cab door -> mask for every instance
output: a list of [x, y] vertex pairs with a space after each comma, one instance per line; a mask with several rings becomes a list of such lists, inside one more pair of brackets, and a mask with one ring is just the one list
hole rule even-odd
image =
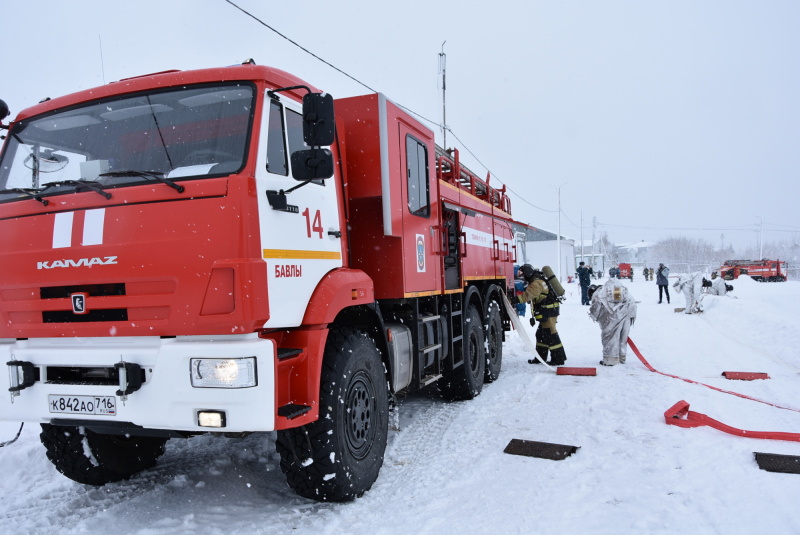
[[315, 180], [286, 194], [286, 207], [270, 200], [270, 195], [296, 187], [302, 183], [292, 178], [290, 153], [308, 148], [303, 141], [302, 106], [284, 94], [270, 97], [267, 93], [262, 118], [256, 176], [256, 194], [258, 198], [258, 215], [263, 259], [267, 264], [270, 319], [264, 327], [289, 327], [300, 325], [313, 291], [326, 273], [343, 265], [338, 207], [338, 190], [334, 181], [339, 179]]
[[400, 162], [403, 180], [402, 194], [403, 202], [403, 242], [404, 294], [435, 293], [441, 291], [442, 281], [441, 258], [442, 238], [439, 226], [439, 203], [432, 201], [438, 198], [438, 185], [433, 176], [433, 155], [432, 141], [427, 139], [419, 132], [400, 122], [399, 126]]

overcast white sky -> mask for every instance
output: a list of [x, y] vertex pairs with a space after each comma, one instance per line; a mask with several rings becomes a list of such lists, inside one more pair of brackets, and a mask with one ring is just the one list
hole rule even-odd
[[[683, 0], [653, 2], [637, 0], [402, 1], [389, 3], [372, 0], [281, 2], [234, 0], [237, 4], [293, 40], [365, 84], [436, 123], [443, 122], [438, 56], [446, 40], [448, 146], [458, 147], [468, 164], [483, 177], [489, 168], [493, 184], [506, 183], [512, 191], [514, 218], [555, 231], [560, 186], [562, 234], [578, 239], [591, 237], [593, 217], [613, 242], [622, 243], [681, 235], [744, 247], [756, 245], [762, 220], [765, 241], [799, 240], [800, 222], [796, 207], [800, 194], [800, 69], [800, 3], [796, 0]], [[40, 100], [149, 72], [230, 65], [248, 58], [292, 72], [339, 98], [370, 92], [242, 13], [224, 0], [35, 1], [2, 0], [3, 41], [0, 47], [0, 94], [14, 114]], [[441, 130], [431, 124], [441, 145]]]

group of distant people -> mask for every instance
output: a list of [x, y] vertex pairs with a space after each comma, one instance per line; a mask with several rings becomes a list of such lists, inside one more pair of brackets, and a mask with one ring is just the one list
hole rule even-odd
[[[581, 289], [581, 305], [589, 307], [589, 316], [600, 325], [603, 356], [600, 365], [609, 366], [625, 363], [629, 331], [635, 322], [637, 311], [636, 302], [625, 285], [609, 271], [609, 281], [602, 285], [591, 284], [593, 273], [592, 267], [580, 262], [576, 272], [578, 282]], [[525, 315], [525, 303], [531, 303], [533, 313], [531, 326], [538, 320], [540, 325], [536, 332], [536, 350], [542, 361], [555, 366], [563, 365], [566, 360], [566, 354], [556, 328], [561, 298], [556, 296], [541, 271], [526, 264], [515, 273], [518, 304], [517, 311], [520, 316]], [[722, 296], [733, 290], [715, 271], [709, 281], [699, 272], [679, 276], [672, 286], [675, 291], [683, 293], [686, 300], [685, 314], [702, 312], [702, 299], [707, 294]], [[645, 267], [643, 274], [648, 282], [654, 279], [659, 289], [659, 305], [665, 297], [670, 304], [669, 281], [670, 269], [661, 262], [656, 270]], [[539, 363], [538, 359], [530, 359], [528, 363]]]

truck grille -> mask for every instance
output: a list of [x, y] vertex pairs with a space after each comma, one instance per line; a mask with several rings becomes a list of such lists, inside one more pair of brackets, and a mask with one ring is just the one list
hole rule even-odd
[[112, 283], [108, 284], [72, 285], [67, 286], [43, 287], [39, 290], [41, 299], [54, 299], [69, 298], [70, 294], [82, 292], [86, 293], [90, 296], [115, 296], [126, 295], [125, 287], [125, 283]]
[[64, 323], [89, 322], [128, 321], [127, 309], [108, 309], [106, 310], [93, 310], [83, 314], [75, 314], [70, 311], [43, 311], [43, 323]]
[[[89, 297], [122, 296], [126, 295], [125, 283], [110, 283], [106, 284], [72, 285], [51, 287], [44, 287], [40, 289], [40, 296], [42, 300], [53, 299], [62, 299], [69, 298], [72, 293], [86, 293]], [[121, 308], [112, 309], [105, 309], [91, 310], [83, 314], [76, 314], [71, 311], [42, 311], [42, 319], [44, 323], [104, 322], [113, 321], [128, 321], [127, 309]]]
[[[170, 313], [170, 304], [176, 292], [177, 281], [161, 279], [59, 286], [7, 288], [0, 290], [0, 302], [7, 310], [7, 320], [10, 327], [22, 328], [51, 325], [102, 323], [123, 323], [168, 320]], [[86, 313], [78, 314], [73, 313], [70, 296], [77, 293], [86, 294]], [[28, 334], [19, 330], [18, 336], [24, 337]]]

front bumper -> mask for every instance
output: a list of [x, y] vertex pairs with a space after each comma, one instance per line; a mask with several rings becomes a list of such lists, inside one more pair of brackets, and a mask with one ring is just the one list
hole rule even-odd
[[[118, 426], [128, 423], [142, 428], [192, 432], [243, 432], [270, 431], [275, 429], [275, 374], [276, 350], [274, 341], [250, 334], [227, 336], [192, 336], [171, 338], [149, 337], [69, 338], [49, 338], [22, 340], [0, 340], [0, 357], [15, 370], [14, 362], [30, 362], [36, 371], [34, 384], [10, 393], [11, 379], [10, 373], [0, 372], [0, 421], [48, 423], [55, 420], [86, 421]], [[257, 385], [244, 388], [197, 388], [192, 386], [190, 375], [190, 359], [195, 358], [254, 358], [256, 362]], [[126, 396], [118, 394], [121, 386], [104, 381], [59, 379], [51, 380], [58, 370], [119, 370], [121, 363], [135, 364], [140, 368], [143, 379], [141, 386]], [[116, 414], [108, 415], [52, 412], [50, 400], [52, 396], [113, 396], [116, 400]], [[209, 428], [198, 425], [198, 414], [202, 411], [215, 411], [224, 415], [225, 428]]]

